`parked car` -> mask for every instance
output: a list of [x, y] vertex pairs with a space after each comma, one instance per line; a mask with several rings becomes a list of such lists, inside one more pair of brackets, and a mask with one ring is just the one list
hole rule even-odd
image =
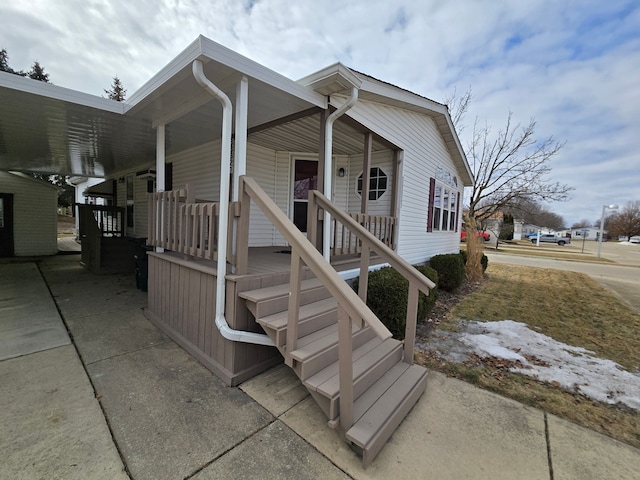
[[[560, 246], [564, 246], [566, 244], [570, 244], [570, 239], [566, 237], [560, 237], [553, 234], [540, 234], [540, 243], [555, 243]], [[533, 244], [537, 243], [537, 236], [529, 238]]]
[[[475, 233], [476, 237], [480, 238], [480, 237], [484, 239], [487, 243], [490, 239], [490, 234], [488, 233], [490, 232], [477, 230]], [[460, 236], [461, 241], [466, 241], [466, 238], [467, 234], [466, 229], [462, 228]]]

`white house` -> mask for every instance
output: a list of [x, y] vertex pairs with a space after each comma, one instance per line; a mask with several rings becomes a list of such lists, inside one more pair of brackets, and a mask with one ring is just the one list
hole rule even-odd
[[[0, 170], [35, 168], [47, 163], [52, 173], [105, 178], [107, 190], [114, 192], [115, 206], [84, 207], [83, 259], [97, 269], [108, 268], [112, 258], [125, 259], [123, 237], [144, 238], [155, 250], [148, 255], [149, 304], [145, 315], [221, 378], [232, 386], [283, 360], [294, 369], [333, 425], [340, 428], [346, 441], [362, 454], [365, 465], [374, 457], [425, 388], [425, 370], [412, 364], [418, 291], [428, 292], [435, 285], [411, 266], [437, 254], [458, 252], [463, 188], [472, 184], [472, 175], [446, 106], [336, 63], [296, 82], [201, 36], [122, 104], [0, 72], [0, 115], [12, 121], [0, 121]], [[389, 264], [410, 281], [405, 343], [391, 338], [388, 330], [365, 304], [367, 269]], [[370, 405], [384, 403], [384, 415], [367, 416]], [[343, 280], [359, 276], [361, 289], [358, 295]]]

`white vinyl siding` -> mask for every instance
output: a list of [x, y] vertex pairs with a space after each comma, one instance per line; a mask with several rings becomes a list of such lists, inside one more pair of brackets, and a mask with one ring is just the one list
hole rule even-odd
[[13, 218], [14, 256], [30, 256], [53, 255], [57, 253], [57, 190], [54, 186], [29, 178], [7, 172], [0, 172], [0, 193], [13, 194]]
[[[277, 170], [277, 158], [275, 151], [262, 147], [251, 144], [247, 144], [247, 175], [254, 178], [255, 180], [270, 198], [276, 200], [278, 190], [282, 188], [282, 183], [278, 177], [289, 173], [285, 171], [280, 174]], [[275, 238], [276, 230], [271, 222], [253, 202], [251, 204], [249, 229], [249, 246], [254, 247], [275, 245]]]
[[213, 202], [217, 202], [219, 197], [220, 155], [220, 141], [213, 141], [184, 151], [173, 155], [167, 156], [166, 163], [173, 163], [173, 173], [172, 181], [174, 190], [184, 188], [187, 183], [195, 190], [195, 195], [198, 200]]
[[[387, 177], [387, 190], [381, 197], [375, 200], [369, 200], [368, 205], [368, 213], [372, 215], [379, 215], [386, 216], [390, 215], [392, 192], [395, 179], [393, 177], [393, 152], [389, 150], [384, 151], [373, 152], [370, 164], [371, 168], [377, 167], [382, 169]], [[357, 184], [358, 176], [363, 173], [363, 156], [359, 155], [350, 157], [350, 162], [351, 178], [349, 182], [350, 195], [349, 200], [348, 211], [353, 212], [361, 212], [361, 196], [357, 191]]]
[[398, 253], [408, 261], [414, 263], [423, 262], [435, 254], [459, 252], [459, 234], [454, 231], [426, 232], [427, 221], [429, 178], [436, 176], [436, 169], [440, 167], [451, 172], [458, 177], [458, 186], [455, 192], [462, 192], [462, 186], [459, 175], [433, 119], [423, 114], [366, 101], [359, 101], [347, 114], [396, 145], [403, 150], [403, 161], [401, 165], [402, 195], [400, 201]]

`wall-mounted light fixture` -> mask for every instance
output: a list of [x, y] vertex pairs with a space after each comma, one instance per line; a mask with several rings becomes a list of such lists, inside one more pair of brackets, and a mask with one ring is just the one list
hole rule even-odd
[[338, 173], [338, 177], [344, 177], [345, 175], [345, 168], [341, 167], [338, 170], [337, 175]]

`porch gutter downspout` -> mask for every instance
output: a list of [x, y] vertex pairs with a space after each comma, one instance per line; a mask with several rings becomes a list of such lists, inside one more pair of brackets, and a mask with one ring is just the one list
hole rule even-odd
[[[332, 113], [328, 117], [325, 124], [324, 167], [324, 196], [330, 200], [332, 199], [332, 173], [333, 169], [332, 160], [332, 131], [335, 120], [342, 115], [354, 105], [358, 98], [358, 88], [353, 87], [350, 98], [345, 103]], [[326, 211], [324, 212], [323, 233], [323, 255], [326, 261], [330, 261], [330, 214]]]
[[228, 340], [256, 344], [273, 346], [274, 344], [268, 336], [250, 332], [235, 330], [229, 327], [225, 317], [226, 273], [227, 242], [228, 234], [229, 186], [231, 151], [232, 119], [232, 103], [226, 94], [204, 76], [202, 60], [194, 60], [192, 67], [194, 77], [201, 86], [221, 103], [223, 110], [221, 148], [219, 199], [220, 208], [219, 217], [217, 253], [218, 251], [216, 286], [216, 304], [215, 323], [222, 336]]

